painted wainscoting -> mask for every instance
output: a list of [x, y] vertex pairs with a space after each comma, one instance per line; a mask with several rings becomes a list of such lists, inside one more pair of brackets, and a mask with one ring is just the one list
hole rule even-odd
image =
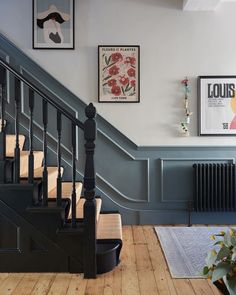
[[[235, 163], [236, 147], [152, 147], [138, 147], [99, 115], [97, 116], [98, 132], [96, 147], [97, 194], [103, 198], [103, 210], [120, 210], [124, 224], [186, 224], [188, 220], [188, 201], [194, 198], [194, 184], [193, 163], [215, 162], [220, 163]], [[4, 36], [0, 34], [0, 57], [6, 60], [29, 79], [33, 80], [40, 89], [51, 95], [81, 121], [85, 120], [84, 111], [85, 103], [77, 97], [45, 71]], [[62, 162], [66, 172], [64, 176], [65, 181], [71, 174], [71, 147], [70, 126], [66, 119], [63, 119], [62, 147]], [[235, 223], [236, 213], [193, 213], [193, 223], [212, 223], [217, 224], [224, 223]], [[57, 143], [56, 126], [56, 120], [50, 120], [48, 128], [49, 164], [56, 164], [56, 147]], [[42, 149], [42, 122], [40, 100], [36, 98], [35, 131], [35, 146]], [[27, 89], [22, 88], [21, 118], [21, 132], [26, 135], [28, 131], [28, 98]], [[83, 134], [78, 129], [77, 136], [79, 147], [77, 154], [77, 179], [82, 181], [84, 160]], [[14, 97], [13, 77], [8, 74], [7, 95], [8, 102], [7, 111], [7, 118], [9, 122], [13, 121], [14, 108], [11, 102]], [[12, 123], [7, 126], [9, 132], [14, 132]], [[56, 118], [56, 114], [49, 110], [50, 118]]]

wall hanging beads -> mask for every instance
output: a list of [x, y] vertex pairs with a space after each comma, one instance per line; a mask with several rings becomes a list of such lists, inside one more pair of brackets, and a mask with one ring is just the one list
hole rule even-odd
[[189, 106], [189, 96], [190, 90], [188, 78], [186, 77], [185, 79], [181, 81], [182, 86], [183, 84], [184, 90], [184, 109], [185, 113], [183, 121], [179, 124], [181, 124], [181, 129], [182, 133], [186, 136], [189, 136], [189, 130], [190, 118], [193, 113], [190, 111]]

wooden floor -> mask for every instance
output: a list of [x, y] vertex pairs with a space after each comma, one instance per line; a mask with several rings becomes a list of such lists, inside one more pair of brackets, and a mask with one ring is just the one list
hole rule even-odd
[[6, 295], [10, 294], [19, 295], [26, 295], [30, 294], [34, 295], [51, 294], [60, 295], [85, 294], [100, 295], [98, 294], [111, 295], [113, 294], [132, 295], [142, 294], [147, 295], [157, 294], [164, 295], [220, 295], [216, 288], [207, 280], [201, 279], [171, 279], [160, 245], [153, 230], [153, 226], [123, 226], [124, 244], [122, 252], [120, 265], [112, 272], [103, 275], [99, 275], [96, 280], [84, 280], [83, 275], [77, 274], [57, 274], [53, 273], [33, 274], [0, 274], [0, 295]]

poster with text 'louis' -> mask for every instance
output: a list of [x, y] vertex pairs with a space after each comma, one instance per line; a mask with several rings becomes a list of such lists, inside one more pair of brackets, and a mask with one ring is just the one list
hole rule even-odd
[[198, 80], [199, 100], [200, 105], [199, 112], [200, 117], [199, 124], [199, 135], [236, 135], [236, 76], [200, 76]]

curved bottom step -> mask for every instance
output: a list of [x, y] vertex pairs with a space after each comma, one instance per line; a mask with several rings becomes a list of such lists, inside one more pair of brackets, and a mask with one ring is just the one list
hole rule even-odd
[[120, 240], [100, 240], [98, 241], [97, 242], [97, 274], [100, 274], [108, 272], [114, 269], [119, 263], [119, 258], [122, 245], [122, 241]]

